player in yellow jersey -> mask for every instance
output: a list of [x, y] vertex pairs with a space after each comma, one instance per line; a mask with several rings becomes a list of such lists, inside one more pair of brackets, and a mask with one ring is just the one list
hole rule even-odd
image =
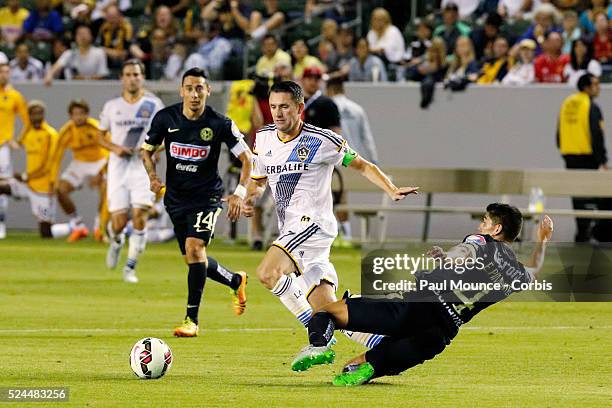
[[[8, 63], [0, 64], [0, 179], [12, 177], [12, 167], [10, 151], [11, 147], [17, 147], [16, 143], [13, 139], [15, 128], [15, 119], [18, 114], [23, 125], [28, 124], [28, 118], [26, 104], [25, 100], [22, 95], [9, 84], [10, 70]], [[8, 207], [8, 197], [0, 195], [0, 239], [4, 239], [6, 236], [5, 215]]]
[[59, 136], [56, 130], [46, 123], [45, 118], [46, 107], [43, 102], [34, 100], [29, 103], [27, 107], [30, 122], [23, 131], [17, 143], [25, 149], [26, 157], [26, 171], [20, 174], [15, 174], [13, 178], [0, 180], [0, 194], [12, 196], [16, 198], [29, 198], [33, 215], [39, 220], [40, 233], [43, 238], [64, 237], [71, 233], [69, 224], [53, 224], [55, 213], [55, 202], [54, 197], [55, 185], [59, 171], [59, 162], [54, 160], [59, 144]]
[[92, 184], [92, 182], [98, 180], [100, 171], [105, 167], [108, 157], [108, 152], [97, 143], [99, 128], [97, 120], [89, 117], [90, 108], [87, 102], [83, 100], [72, 100], [68, 107], [69, 121], [64, 124], [59, 133], [60, 137], [60, 147], [58, 151], [56, 161], [60, 162], [65, 150], [72, 149], [73, 160], [61, 175], [57, 190], [59, 204], [67, 215], [72, 231], [67, 241], [73, 242], [88, 236], [89, 232], [81, 217], [78, 215], [76, 207], [70, 196], [72, 192], [81, 188], [86, 183]]

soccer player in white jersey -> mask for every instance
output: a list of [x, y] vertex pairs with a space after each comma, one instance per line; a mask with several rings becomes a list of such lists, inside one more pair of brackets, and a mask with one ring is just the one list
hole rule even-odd
[[[125, 240], [123, 231], [128, 221], [128, 213], [131, 208], [131, 217], [133, 225], [133, 231], [129, 238], [127, 262], [123, 270], [123, 280], [130, 283], [138, 283], [135, 268], [140, 254], [144, 251], [146, 242], [146, 225], [149, 209], [154, 203], [154, 194], [150, 190], [149, 178], [140, 160], [140, 149], [153, 117], [163, 106], [162, 102], [154, 95], [144, 90], [143, 86], [144, 76], [144, 66], [139, 60], [128, 60], [123, 65], [121, 74], [122, 90], [121, 96], [107, 101], [100, 116], [99, 143], [111, 152], [109, 157], [107, 189], [108, 209], [111, 214], [110, 245], [107, 253], [106, 262], [108, 268], [114, 269], [117, 265], [121, 249]], [[110, 132], [110, 140], [106, 139], [104, 133]]]
[[[273, 85], [270, 91], [269, 102], [274, 124], [263, 127], [257, 132], [253, 168], [244, 209], [245, 216], [252, 216], [254, 201], [263, 191], [267, 182], [270, 186], [275, 200], [280, 232], [257, 269], [258, 278], [297, 318], [302, 324], [307, 325], [314, 309], [318, 309], [336, 299], [335, 292], [338, 285], [337, 274], [329, 259], [331, 245], [338, 233], [337, 224], [332, 207], [331, 179], [334, 166], [341, 164], [359, 171], [363, 176], [386, 192], [395, 201], [404, 199], [407, 195], [417, 193], [418, 187], [396, 187], [386, 175], [375, 165], [362, 158], [348, 146], [341, 136], [329, 130], [316, 127], [303, 122], [300, 118], [304, 108], [304, 97], [302, 89], [296, 82], [284, 81]], [[354, 341], [371, 348], [383, 338], [373, 334], [345, 332]]]

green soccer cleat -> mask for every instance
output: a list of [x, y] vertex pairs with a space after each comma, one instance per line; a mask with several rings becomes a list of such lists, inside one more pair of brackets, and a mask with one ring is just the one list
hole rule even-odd
[[315, 365], [330, 364], [334, 362], [335, 356], [335, 352], [328, 346], [317, 347], [309, 345], [302, 349], [292, 363], [291, 367], [293, 371], [305, 371]]
[[345, 367], [342, 373], [334, 377], [332, 384], [335, 386], [354, 386], [361, 385], [368, 382], [374, 375], [374, 369], [371, 364], [366, 362], [358, 365], [354, 364]]

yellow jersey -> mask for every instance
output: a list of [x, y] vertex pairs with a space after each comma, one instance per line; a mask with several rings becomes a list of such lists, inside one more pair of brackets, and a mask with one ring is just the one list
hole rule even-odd
[[44, 121], [40, 129], [36, 129], [30, 126], [26, 126], [18, 142], [24, 147], [26, 154], [26, 170], [28, 177], [27, 183], [32, 191], [40, 193], [53, 193], [55, 182], [59, 174], [60, 162], [54, 160], [59, 144], [59, 135], [56, 130]]
[[[579, 92], [566, 98], [561, 107], [559, 117], [559, 148], [562, 155], [589, 155], [593, 153], [591, 138], [591, 98], [584, 92]], [[596, 126], [602, 127], [602, 124], [597, 123]]]
[[245, 80], [233, 81], [230, 90], [230, 95], [226, 115], [235, 122], [239, 130], [243, 133], [247, 135], [252, 131], [252, 123], [251, 118], [255, 103], [255, 97], [250, 93], [254, 86], [254, 80]]
[[0, 145], [6, 143], [12, 139], [15, 129], [15, 120], [16, 116], [18, 114], [25, 128], [29, 123], [26, 102], [22, 95], [10, 85], [6, 85], [4, 88], [0, 88]]
[[60, 142], [60, 151], [58, 153], [59, 157], [55, 160], [60, 161], [65, 149], [71, 149], [73, 153], [74, 159], [84, 162], [95, 162], [108, 157], [108, 151], [98, 144], [99, 123], [96, 119], [88, 118], [85, 124], [81, 126], [77, 126], [72, 120], [67, 121], [59, 132]]

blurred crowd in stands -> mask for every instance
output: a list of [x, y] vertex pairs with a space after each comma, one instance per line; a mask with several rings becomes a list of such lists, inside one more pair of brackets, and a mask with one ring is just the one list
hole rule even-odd
[[454, 89], [463, 89], [468, 83], [520, 85], [535, 83], [568, 83], [574, 85], [581, 74], [588, 72], [606, 82], [612, 80], [612, 39], [610, 21], [612, 7], [607, 0], [382, 0], [378, 1], [334, 0], [85, 0], [5, 0], [0, 9], [0, 63], [10, 61], [12, 81], [40, 81], [117, 78], [122, 62], [129, 58], [138, 58], [146, 64], [148, 79], [176, 80], [189, 67], [197, 66], [205, 69], [213, 80], [243, 79], [252, 74], [265, 78], [300, 79], [305, 68], [318, 67], [329, 78], [372, 82], [395, 81], [442, 82]]

